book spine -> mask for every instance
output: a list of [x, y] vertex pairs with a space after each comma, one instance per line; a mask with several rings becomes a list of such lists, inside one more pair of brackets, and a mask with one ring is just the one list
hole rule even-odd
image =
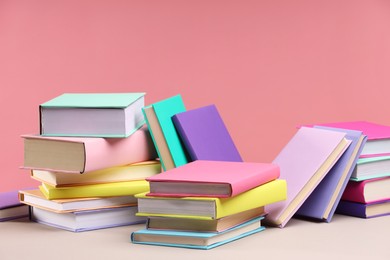
[[172, 121], [180, 138], [180, 139], [183, 144], [185, 148], [185, 150], [191, 159], [193, 161], [198, 160], [198, 157], [197, 157], [193, 147], [189, 141], [189, 140], [181, 124], [176, 115], [172, 116]]

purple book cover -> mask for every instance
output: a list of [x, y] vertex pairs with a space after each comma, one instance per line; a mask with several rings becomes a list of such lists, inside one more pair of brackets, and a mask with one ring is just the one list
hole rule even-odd
[[[339, 214], [357, 217], [362, 218], [371, 218], [383, 216], [390, 215], [390, 200], [383, 201], [366, 204], [354, 202], [343, 200], [341, 200], [337, 208], [336, 213]], [[375, 208], [373, 209], [371, 211], [371, 208]]]
[[176, 114], [172, 118], [173, 122], [186, 149], [192, 161], [199, 160], [230, 161], [242, 162], [243, 161], [215, 105], [211, 105]]
[[10, 191], [6, 192], [0, 193], [0, 209], [2, 209], [19, 206], [23, 204], [21, 203], [20, 202], [18, 196], [18, 191]]
[[[327, 221], [325, 222], [330, 222], [334, 214], [334, 213], [352, 173], [355, 165], [364, 145], [366, 138], [361, 131], [348, 130], [344, 129], [324, 127], [317, 127], [319, 128], [346, 133], [346, 138], [351, 140], [351, 144], [333, 167], [302, 205], [297, 212], [296, 215], [303, 217], [307, 217]], [[364, 139], [359, 145], [359, 140], [363, 134]]]

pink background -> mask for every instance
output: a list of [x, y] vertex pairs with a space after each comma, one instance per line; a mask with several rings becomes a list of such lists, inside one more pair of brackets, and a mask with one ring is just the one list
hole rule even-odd
[[38, 185], [29, 176], [29, 172], [19, 169], [23, 160], [23, 143], [19, 135], [38, 132], [38, 105], [64, 92], [147, 92], [146, 104], [180, 93], [188, 109], [215, 103], [245, 161], [267, 162], [272, 160], [296, 131], [295, 126], [302, 123], [354, 120], [367, 120], [390, 125], [388, 113], [390, 90], [390, 2], [384, 0], [354, 1], [292, 1], [286, 0], [252, 1], [244, 0], [144, 1], [116, 0], [24, 1], [0, 0], [0, 68], [2, 140], [0, 191]]

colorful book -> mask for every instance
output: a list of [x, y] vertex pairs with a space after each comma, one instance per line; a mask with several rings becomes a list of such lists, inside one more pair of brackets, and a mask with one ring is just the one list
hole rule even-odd
[[125, 165], [133, 163], [146, 161], [155, 159], [157, 155], [148, 131], [146, 126], [138, 130], [133, 134], [126, 138], [109, 138], [65, 137], [49, 137], [34, 135], [24, 135], [24, 163], [23, 168], [28, 169], [66, 172], [73, 173], [83, 173], [121, 165]]
[[369, 179], [377, 178], [388, 177], [390, 176], [390, 156], [377, 156], [373, 157], [359, 158], [355, 169], [351, 177], [352, 182], [353, 181], [361, 181]]
[[370, 218], [379, 217], [383, 216], [390, 215], [390, 200], [376, 202], [367, 204], [341, 200], [337, 208], [336, 213], [351, 216], [362, 218]]
[[388, 200], [390, 199], [390, 177], [386, 177], [382, 178], [370, 179], [358, 182], [350, 181], [347, 186], [342, 196], [342, 200], [344, 200], [362, 203], [371, 203], [379, 201]]
[[366, 121], [353, 121], [349, 122], [339, 122], [320, 124], [315, 124], [318, 125], [346, 129], [361, 131], [367, 136], [367, 141], [361, 153], [361, 157], [365, 157], [376, 156], [383, 154], [390, 154], [390, 126], [375, 123]]
[[214, 161], [199, 160], [185, 164], [180, 167], [172, 169], [146, 179], [150, 185], [150, 196], [169, 197], [226, 197], [232, 197], [263, 184], [278, 178], [280, 174], [279, 168], [276, 164], [266, 163], [234, 162], [228, 161]]
[[183, 101], [180, 95], [176, 95], [147, 106], [142, 109], [148, 127], [161, 162], [163, 170], [167, 170], [186, 164], [188, 161], [188, 157], [172, 121], [172, 116], [178, 113], [186, 111]]
[[329, 222], [330, 222], [332, 218], [346, 186], [355, 167], [361, 151], [366, 141], [366, 136], [360, 131], [349, 130], [325, 127], [318, 127], [318, 128], [341, 132], [345, 132], [347, 140], [351, 140], [351, 144], [337, 162], [301, 206], [296, 213], [295, 216], [307, 217]]
[[137, 210], [137, 206], [129, 206], [131, 207], [126, 207], [103, 209], [92, 210], [64, 213], [60, 214], [50, 211], [34, 207], [31, 207], [31, 220], [49, 226], [74, 232], [79, 232], [123, 226], [138, 224], [146, 222], [146, 218], [135, 216]]
[[62, 187], [56, 188], [44, 183], [38, 187], [44, 195], [48, 200], [59, 199], [84, 198], [91, 197], [103, 197], [126, 196], [132, 196], [136, 194], [149, 191], [149, 185], [147, 181], [143, 180], [136, 181], [99, 184], [67, 187]]
[[211, 249], [216, 247], [236, 240], [259, 232], [264, 230], [264, 228], [261, 224], [261, 217], [253, 219], [242, 224], [222, 232], [191, 232], [167, 230], [155, 230], [145, 229], [136, 231], [131, 234], [131, 239], [132, 243], [139, 244], [163, 246], [188, 248], [197, 249]]
[[54, 187], [60, 187], [84, 185], [98, 184], [118, 182], [140, 180], [153, 176], [161, 172], [161, 166], [159, 160], [154, 160], [120, 166], [112, 167], [85, 173], [83, 174], [72, 174], [61, 172], [57, 172], [38, 170], [31, 170], [31, 176], [32, 178], [50, 185]]
[[40, 134], [46, 136], [76, 136], [83, 137], [87, 136], [98, 137], [113, 137], [122, 138], [127, 137], [133, 133], [142, 126], [145, 122], [141, 109], [144, 105], [144, 99], [145, 93], [65, 93], [50, 100], [40, 105]]
[[25, 205], [20, 202], [18, 198], [18, 192], [16, 189], [15, 191], [11, 191], [3, 192], [0, 193], [0, 222], [5, 221], [26, 217], [29, 215], [29, 211], [28, 206]]
[[179, 113], [173, 116], [172, 120], [181, 139], [192, 161], [199, 160], [232, 161], [240, 162], [243, 161], [237, 148], [222, 118], [215, 105], [207, 106]]
[[187, 218], [165, 217], [152, 216], [148, 217], [146, 228], [148, 229], [163, 230], [190, 231], [197, 232], [221, 232], [241, 224], [251, 219], [265, 215], [264, 207], [257, 208], [241, 212], [231, 215], [217, 219], [199, 219]]
[[204, 219], [217, 219], [244, 211], [260, 207], [286, 199], [287, 191], [287, 186], [285, 180], [276, 179], [233, 197], [225, 198], [199, 197], [182, 197], [178, 198], [172, 197], [158, 197], [148, 196], [144, 193], [135, 195], [138, 199], [138, 211], [137, 215], [142, 216], [151, 216], [174, 217]]
[[287, 190], [287, 200], [267, 206], [265, 211], [269, 212], [265, 219], [267, 224], [275, 226], [284, 227], [287, 223], [325, 176], [344, 152], [351, 142], [345, 139], [345, 133], [315, 128], [301, 127], [272, 162], [280, 166], [280, 178], [286, 180], [288, 185]]
[[127, 206], [137, 206], [137, 199], [133, 196], [121, 196], [100, 198], [94, 197], [83, 198], [69, 199], [64, 199], [48, 200], [42, 193], [39, 189], [36, 190], [27, 190], [19, 191], [19, 199], [21, 203], [31, 206], [47, 210], [58, 213], [65, 213], [79, 211], [98, 209], [107, 208], [122, 207]]

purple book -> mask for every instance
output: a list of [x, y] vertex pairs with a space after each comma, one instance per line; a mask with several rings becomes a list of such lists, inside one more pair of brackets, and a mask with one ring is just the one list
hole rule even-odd
[[0, 222], [15, 219], [26, 217], [29, 215], [28, 208], [28, 206], [21, 203], [20, 202], [18, 196], [18, 191], [10, 191], [6, 192], [0, 193]]
[[207, 106], [179, 113], [173, 116], [172, 119], [178, 133], [192, 161], [198, 160], [231, 161], [241, 162], [243, 161], [215, 105]]
[[390, 215], [390, 200], [381, 201], [367, 204], [360, 203], [343, 200], [341, 200], [337, 208], [336, 213], [346, 215], [363, 218], [370, 218], [383, 216], [388, 215]]
[[18, 196], [18, 191], [10, 191], [6, 192], [0, 193], [0, 210], [2, 209], [9, 208], [22, 205], [22, 203], [20, 203]]

